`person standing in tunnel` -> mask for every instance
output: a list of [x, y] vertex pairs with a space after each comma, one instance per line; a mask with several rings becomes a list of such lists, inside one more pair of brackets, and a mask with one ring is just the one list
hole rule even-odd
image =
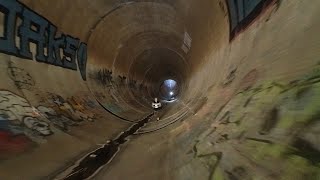
[[158, 111], [160, 110], [162, 106], [160, 102], [159, 103], [158, 98], [154, 98], [154, 100], [152, 104], [152, 106], [154, 110], [154, 115], [157, 116], [158, 116], [157, 118], [157, 122], [158, 120], [159, 122], [160, 118], [158, 115]]

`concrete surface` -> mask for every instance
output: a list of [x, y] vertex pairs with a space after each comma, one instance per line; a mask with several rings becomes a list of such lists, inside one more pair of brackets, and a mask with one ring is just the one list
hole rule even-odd
[[[75, 53], [76, 70], [66, 68], [72, 57], [61, 48], [56, 51], [55, 58], [60, 54], [69, 57], [59, 66], [55, 63], [41, 62], [36, 56], [38, 44], [29, 43], [33, 61], [20, 54], [14, 54], [3, 50], [6, 38], [1, 38], [0, 72], [0, 179], [10, 180], [49, 179], [66, 179], [86, 157], [119, 136], [142, 119], [153, 113], [150, 104], [159, 91], [160, 84], [170, 77], [178, 82], [181, 92], [176, 102], [167, 104], [160, 113], [161, 117], [159, 121], [154, 117], [120, 145], [112, 159], [90, 175], [90, 179], [133, 180], [147, 179], [198, 180], [243, 179], [320, 179], [319, 113], [320, 105], [320, 20], [320, 1], [279, 0], [264, 8], [260, 15], [245, 29], [230, 40], [228, 8], [225, 0], [101, 0], [45, 1], [27, 0], [13, 1], [25, 9], [17, 15], [15, 29], [11, 29], [18, 49], [22, 49], [26, 29], [21, 28], [29, 17], [42, 17], [58, 28], [55, 38], [60, 38], [63, 33], [87, 45], [87, 55], [77, 46], [68, 50]], [[2, 37], [8, 34], [4, 13], [0, 13], [0, 33]], [[24, 14], [28, 9], [39, 15], [28, 16]], [[40, 27], [32, 26], [34, 32], [40, 33]], [[82, 65], [83, 56], [87, 58], [86, 68]], [[48, 56], [48, 49], [45, 45], [44, 55]], [[2, 5], [10, 1], [0, 1]], [[50, 41], [44, 40], [46, 46]]]

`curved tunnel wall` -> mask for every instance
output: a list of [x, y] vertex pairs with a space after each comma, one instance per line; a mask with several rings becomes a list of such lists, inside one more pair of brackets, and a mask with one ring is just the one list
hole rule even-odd
[[[148, 134], [134, 137], [116, 159], [95, 178], [115, 177], [119, 179], [130, 177], [137, 179], [145, 178], [184, 179], [191, 176], [197, 179], [244, 178], [261, 177], [275, 179], [282, 177], [316, 177], [319, 171], [317, 159], [320, 153], [316, 143], [318, 105], [318, 74], [319, 24], [318, 18], [320, 4], [316, 2], [286, 1], [277, 1], [266, 8], [249, 26], [230, 41], [228, 5], [225, 1], [207, 1], [185, 0], [167, 1], [163, 0], [109, 1], [43, 1], [23, 0], [18, 15], [15, 36], [21, 33], [19, 27], [25, 22], [22, 7], [26, 7], [44, 17], [58, 28], [56, 39], [63, 34], [76, 38], [87, 45], [86, 82], [80, 72], [83, 53], [74, 58], [79, 71], [26, 59], [18, 55], [1, 54], [0, 126], [0, 179], [15, 179], [54, 178], [91, 150], [97, 148], [152, 112], [150, 102], [157, 94], [162, 81], [173, 76], [181, 86], [181, 94], [177, 102], [167, 105], [163, 112], [161, 121], [152, 121], [139, 132]], [[35, 57], [38, 46], [30, 42], [31, 51]], [[21, 48], [22, 35], [15, 38], [17, 48]], [[136, 154], [147, 152], [143, 161]], [[70, 52], [79, 52], [79, 46], [70, 48]], [[3, 15], [0, 23], [4, 26], [6, 22]], [[2, 26], [2, 33], [5, 37], [6, 27]], [[64, 52], [59, 52], [63, 56], [73, 57]], [[280, 164], [276, 169], [272, 164]]]

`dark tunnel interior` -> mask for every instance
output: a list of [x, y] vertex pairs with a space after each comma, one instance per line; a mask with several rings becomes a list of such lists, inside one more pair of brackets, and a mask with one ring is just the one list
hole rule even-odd
[[[286, 180], [297, 179], [320, 180], [320, 61], [319, 57], [320, 41], [320, 1], [284, 0], [89, 0], [62, 0], [48, 1], [26, 0], [0, 0], [0, 179], [9, 180], [40, 179], [67, 180], [98, 179], [123, 180], [131, 179], [170, 180]], [[152, 107], [153, 98], [158, 98], [162, 106], [159, 110]]]

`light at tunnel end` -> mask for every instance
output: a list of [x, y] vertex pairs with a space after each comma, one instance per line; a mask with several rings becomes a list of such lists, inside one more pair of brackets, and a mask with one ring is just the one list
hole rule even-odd
[[160, 87], [160, 97], [164, 100], [168, 101], [172, 101], [176, 99], [179, 93], [179, 86], [177, 81], [172, 79], [168, 79], [164, 80]]

